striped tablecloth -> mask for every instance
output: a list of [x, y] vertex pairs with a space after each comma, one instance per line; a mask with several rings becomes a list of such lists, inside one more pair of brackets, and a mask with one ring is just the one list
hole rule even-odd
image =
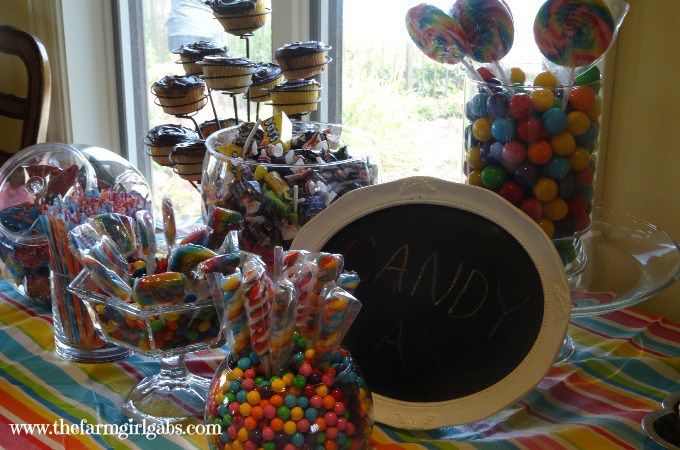
[[[641, 431], [640, 421], [647, 412], [658, 407], [660, 401], [670, 393], [680, 391], [680, 326], [657, 316], [628, 310], [575, 320], [569, 330], [578, 347], [573, 362], [553, 366], [540, 385], [521, 401], [489, 419], [464, 426], [424, 432], [408, 432], [377, 424], [374, 429], [372, 445], [378, 449], [533, 448], [538, 449], [580, 448], [587, 449], [624, 448], [628, 449], [657, 448]], [[54, 423], [62, 419], [67, 423], [124, 423], [126, 419], [120, 413], [122, 399], [138, 380], [157, 371], [159, 363], [134, 355], [119, 363], [94, 365], [66, 363], [54, 355], [50, 311], [31, 304], [8, 284], [0, 281], [0, 446], [25, 450], [32, 448], [86, 448], [99, 447], [155, 449], [206, 448], [204, 436], [159, 436], [152, 440], [140, 435], [131, 435], [125, 441], [113, 436], [64, 435], [15, 435], [9, 424], [32, 423]], [[223, 356], [219, 350], [189, 357], [189, 370], [209, 377]]]

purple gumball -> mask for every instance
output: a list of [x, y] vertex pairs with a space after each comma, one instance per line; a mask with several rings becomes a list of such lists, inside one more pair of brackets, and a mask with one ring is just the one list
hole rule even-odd
[[538, 178], [539, 172], [537, 166], [529, 162], [524, 162], [516, 167], [513, 175], [516, 182], [520, 185], [524, 187], [529, 187], [533, 186], [536, 182]]

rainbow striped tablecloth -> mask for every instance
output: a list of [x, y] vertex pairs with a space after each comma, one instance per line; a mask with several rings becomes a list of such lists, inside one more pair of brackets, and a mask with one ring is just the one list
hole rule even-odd
[[[595, 449], [622, 448], [628, 449], [657, 448], [641, 431], [640, 421], [647, 412], [657, 408], [664, 396], [680, 390], [680, 326], [656, 316], [626, 310], [595, 317], [575, 320], [569, 330], [578, 347], [573, 363], [555, 365], [536, 389], [518, 403], [487, 420], [463, 426], [424, 432], [407, 432], [380, 425], [374, 427], [373, 446], [380, 450], [405, 449], [508, 448], [550, 449], [572, 448]], [[152, 440], [142, 435], [130, 435], [125, 441], [115, 436], [14, 434], [11, 424], [52, 424], [62, 419], [66, 423], [126, 423], [120, 412], [121, 401], [136, 381], [158, 370], [158, 363], [134, 355], [119, 363], [95, 365], [65, 363], [54, 355], [49, 310], [31, 305], [5, 281], [0, 281], [0, 447], [27, 450], [33, 448], [89, 448], [98, 447], [158, 449], [206, 448], [204, 436], [159, 436]], [[189, 370], [209, 377], [223, 356], [216, 351], [189, 357]]]

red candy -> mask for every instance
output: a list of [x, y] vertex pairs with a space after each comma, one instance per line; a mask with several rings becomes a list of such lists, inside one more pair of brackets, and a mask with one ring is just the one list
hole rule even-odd
[[489, 69], [485, 67], [478, 67], [477, 72], [482, 78], [485, 81], [495, 78], [495, 74]]
[[525, 196], [523, 188], [520, 185], [513, 181], [506, 181], [501, 187], [499, 191], [500, 195], [515, 206], [519, 206], [522, 202]]
[[542, 217], [543, 213], [543, 205], [538, 199], [531, 197], [523, 200], [520, 206], [523, 212], [533, 219], [538, 220]]
[[542, 127], [541, 121], [535, 118], [531, 118], [519, 122], [517, 126], [516, 133], [520, 140], [526, 143], [533, 143], [537, 141], [543, 137], [545, 131]]
[[552, 155], [552, 147], [549, 142], [545, 141], [539, 141], [532, 144], [528, 146], [527, 156], [530, 162], [538, 165], [545, 164], [551, 159]]
[[583, 186], [591, 186], [594, 180], [594, 172], [589, 168], [587, 168], [580, 171], [576, 172], [576, 176], [580, 185]]
[[568, 200], [567, 204], [568, 206], [568, 212], [569, 216], [574, 217], [578, 217], [586, 212], [587, 205], [585, 200], [581, 195], [572, 199]]
[[520, 120], [527, 119], [531, 114], [533, 110], [533, 102], [530, 96], [523, 94], [519, 94], [512, 97], [509, 102], [509, 114], [514, 118]]

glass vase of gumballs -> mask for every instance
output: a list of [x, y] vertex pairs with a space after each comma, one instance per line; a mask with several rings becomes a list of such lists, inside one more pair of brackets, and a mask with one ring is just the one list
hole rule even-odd
[[464, 133], [464, 169], [467, 183], [493, 190], [534, 219], [537, 223], [554, 242], [568, 271], [574, 274], [583, 264], [578, 237], [590, 226], [593, 204], [602, 101], [600, 96], [601, 76], [596, 66], [575, 77], [573, 86], [562, 86], [555, 75], [548, 71], [540, 73], [528, 84], [524, 72], [517, 68], [511, 70], [511, 85], [502, 85], [483, 69], [479, 71], [487, 81], [468, 80], [465, 93], [465, 107], [466, 125]]

